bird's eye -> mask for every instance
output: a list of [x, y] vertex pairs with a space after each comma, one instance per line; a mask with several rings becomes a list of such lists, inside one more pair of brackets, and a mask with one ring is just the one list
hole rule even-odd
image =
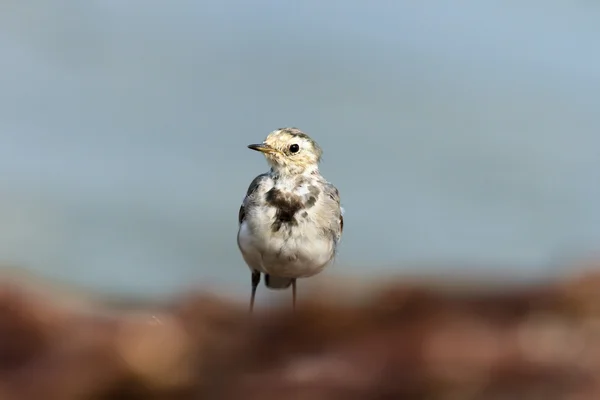
[[290, 144], [289, 151], [292, 153], [297, 153], [300, 149], [298, 144], [292, 144], [291, 146]]

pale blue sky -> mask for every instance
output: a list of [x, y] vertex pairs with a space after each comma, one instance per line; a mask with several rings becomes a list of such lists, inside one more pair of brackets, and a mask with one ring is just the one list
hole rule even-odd
[[265, 161], [245, 148], [279, 126], [295, 125], [313, 135], [325, 150], [324, 175], [339, 186], [347, 212], [347, 227], [337, 266], [327, 273], [370, 274], [413, 273], [413, 262], [431, 263], [433, 270], [463, 262], [485, 265], [504, 265], [514, 277], [547, 276], [557, 254], [586, 255], [600, 243], [599, 147], [600, 69], [600, 9], [596, 4], [548, 2], [379, 2], [175, 1], [71, 1], [56, 3], [7, 1], [0, 16], [0, 87], [0, 168], [2, 172], [0, 215], [8, 222], [0, 227], [0, 260], [49, 275], [100, 288], [136, 292], [170, 292], [186, 284], [210, 282], [244, 288], [249, 278], [235, 244], [237, 207], [250, 180], [266, 168]]

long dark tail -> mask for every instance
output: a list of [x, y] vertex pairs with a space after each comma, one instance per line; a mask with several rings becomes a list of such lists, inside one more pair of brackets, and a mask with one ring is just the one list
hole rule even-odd
[[289, 287], [292, 283], [293, 279], [291, 278], [287, 278], [271, 276], [267, 274], [265, 274], [265, 284], [268, 288], [277, 290], [280, 289], [285, 289]]

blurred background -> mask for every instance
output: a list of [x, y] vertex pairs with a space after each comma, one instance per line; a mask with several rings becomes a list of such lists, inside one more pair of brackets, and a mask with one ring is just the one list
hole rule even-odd
[[557, 273], [553, 266], [556, 258], [589, 255], [600, 243], [599, 129], [600, 89], [600, 6], [594, 2], [481, 2], [473, 0], [457, 3], [330, 1], [279, 2], [275, 1], [66, 1], [55, 2], [6, 0], [0, 14], [0, 171], [0, 262], [8, 266], [104, 292], [160, 296], [192, 286], [217, 287], [246, 299], [250, 276], [236, 246], [238, 207], [252, 178], [267, 169], [263, 157], [245, 148], [278, 127], [295, 126], [312, 135], [324, 149], [323, 175], [339, 187], [345, 209], [345, 233], [337, 262], [323, 276], [345, 275], [371, 278], [388, 274], [439, 274], [461, 263], [481, 265], [482, 273], [503, 272], [518, 280], [543, 279]]

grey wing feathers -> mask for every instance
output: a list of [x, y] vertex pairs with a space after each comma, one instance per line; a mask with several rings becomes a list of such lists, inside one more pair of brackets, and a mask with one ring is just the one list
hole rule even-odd
[[325, 191], [331, 199], [335, 201], [339, 206], [340, 202], [340, 197], [338, 189], [332, 184], [328, 182], [325, 186]]
[[329, 183], [327, 183], [325, 187], [325, 190], [328, 196], [340, 207], [339, 228], [340, 229], [339, 234], [341, 236], [343, 229], [344, 222], [343, 219], [342, 210], [340, 204], [340, 198], [339, 191], [333, 184]]
[[256, 191], [260, 184], [268, 175], [268, 172], [263, 174], [259, 175], [253, 179], [248, 188], [243, 202], [239, 210], [238, 223], [241, 224], [245, 217], [245, 207], [246, 199]]

